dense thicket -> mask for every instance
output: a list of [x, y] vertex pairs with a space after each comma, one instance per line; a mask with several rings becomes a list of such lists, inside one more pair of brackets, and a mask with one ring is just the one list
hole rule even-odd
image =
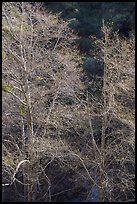
[[[5, 2], [2, 7], [2, 92], [2, 159], [3, 201], [44, 202], [109, 202], [134, 201], [135, 195], [135, 118], [135, 41], [133, 32], [134, 28], [134, 3], [98, 2], [47, 2], [44, 9], [39, 4], [26, 2]], [[112, 28], [105, 21], [111, 22], [112, 18], [115, 23]], [[77, 42], [83, 43], [84, 49], [80, 46], [78, 51]], [[118, 27], [120, 32], [114, 32]], [[62, 11], [59, 15], [54, 13]], [[94, 42], [89, 45], [89, 41]], [[131, 14], [130, 19], [127, 15]]]

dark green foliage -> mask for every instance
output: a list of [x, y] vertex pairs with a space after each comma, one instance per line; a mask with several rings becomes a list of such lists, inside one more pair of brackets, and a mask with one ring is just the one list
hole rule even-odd
[[74, 99], [73, 98], [68, 96], [69, 97], [63, 97], [60, 99], [59, 100], [60, 102], [66, 105], [73, 105], [74, 103]]
[[70, 20], [70, 27], [74, 29], [78, 34], [80, 38], [77, 42], [79, 46], [81, 52], [85, 53], [89, 53], [92, 48], [93, 50], [92, 44], [89, 39], [89, 36], [93, 36], [100, 37], [102, 36], [101, 29], [102, 23], [102, 19], [103, 19], [107, 22], [113, 22], [113, 32], [119, 30], [119, 33], [123, 36], [128, 37], [130, 32], [131, 31], [135, 29], [135, 3], [133, 2], [44, 2], [45, 7], [47, 8], [52, 12], [61, 12], [61, 17], [65, 19]]
[[77, 40], [76, 41], [79, 47], [80, 51], [84, 53], [88, 53], [91, 49], [91, 40], [87, 38], [83, 37], [82, 37]]
[[86, 72], [88, 72], [88, 74], [94, 75], [103, 76], [103, 63], [102, 63], [98, 60], [93, 57], [85, 57], [84, 59], [83, 66]]
[[[103, 17], [106, 21], [113, 22], [113, 32], [118, 31], [119, 31], [120, 35], [126, 37], [130, 36], [129, 35], [129, 32], [134, 30], [135, 28], [135, 7], [134, 2], [112, 2], [109, 4], [102, 3], [103, 14], [104, 12]], [[105, 12], [107, 9], [107, 13]]]

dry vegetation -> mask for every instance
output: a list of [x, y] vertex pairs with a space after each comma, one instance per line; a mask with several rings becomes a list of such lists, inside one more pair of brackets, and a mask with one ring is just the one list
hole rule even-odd
[[56, 201], [72, 201], [77, 198], [81, 201], [107, 201], [111, 202], [124, 201], [133, 201], [135, 196], [134, 187], [134, 170], [135, 166], [134, 161], [134, 131], [135, 127], [134, 120], [134, 96], [135, 58], [134, 38], [128, 40], [120, 38], [117, 34], [110, 36], [111, 30], [109, 27], [103, 24], [102, 30], [104, 34], [104, 38], [96, 41], [100, 51], [99, 59], [104, 61], [104, 73], [103, 78], [96, 78], [96, 84], [90, 82], [90, 86], [95, 86], [97, 83], [101, 85], [98, 95], [86, 90], [89, 82], [82, 80], [84, 75], [82, 70], [80, 57], [76, 47], [74, 47], [73, 42], [77, 38], [73, 32], [69, 29], [67, 22], [63, 21], [59, 17], [46, 12], [27, 3], [17, 3], [11, 2], [2, 4], [3, 13], [2, 26], [2, 55], [3, 59], [2, 63], [3, 67], [2, 72], [3, 82], [2, 87], [3, 91], [2, 122], [3, 128], [2, 147], [3, 153], [2, 157], [3, 163], [3, 189], [7, 186], [15, 186], [15, 190], [16, 199], [23, 201], [43, 201], [47, 202]]

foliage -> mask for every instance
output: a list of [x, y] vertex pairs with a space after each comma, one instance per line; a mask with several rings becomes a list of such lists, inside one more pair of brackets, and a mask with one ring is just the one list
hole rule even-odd
[[10, 32], [10, 27], [8, 25], [7, 21], [3, 16], [2, 21], [2, 31], [6, 32], [6, 33]]
[[37, 81], [41, 80], [41, 77], [40, 76], [36, 76], [35, 79]]
[[6, 57], [6, 54], [4, 50], [2, 50], [2, 61], [4, 61]]
[[26, 115], [26, 108], [24, 104], [21, 104], [19, 107], [20, 114], [23, 116]]
[[[104, 19], [108, 22], [113, 22], [113, 26], [114, 26], [113, 30], [114, 32], [120, 29], [120, 33], [124, 36], [128, 36], [129, 32], [133, 30], [135, 30], [135, 6], [133, 2], [79, 2], [48, 2], [44, 2], [44, 4], [50, 11], [57, 12], [61, 12], [61, 16], [62, 18], [70, 20], [70, 24], [71, 28], [75, 29], [79, 35], [83, 40], [77, 42], [80, 46], [82, 52], [85, 52], [90, 53], [89, 47], [87, 43], [89, 36], [94, 35], [92, 36], [100, 37], [102, 36], [101, 27], [102, 23], [102, 19]], [[87, 37], [87, 41], [83, 39]], [[82, 48], [85, 47], [84, 49]]]
[[2, 92], [3, 90], [5, 94], [9, 92], [10, 88], [9, 83], [7, 81], [3, 81], [2, 84]]
[[92, 44], [90, 39], [84, 37], [80, 38], [77, 40], [76, 41], [77, 44], [78, 42], [79, 48], [82, 54], [84, 51], [84, 53], [88, 53], [91, 49], [91, 46]]

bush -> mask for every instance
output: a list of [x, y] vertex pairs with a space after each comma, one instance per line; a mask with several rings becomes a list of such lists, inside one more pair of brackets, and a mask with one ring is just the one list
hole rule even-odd
[[84, 69], [85, 70], [90, 74], [93, 76], [97, 75], [98, 76], [103, 76], [103, 67], [101, 62], [95, 58], [93, 57], [89, 57], [85, 58], [83, 65]]

